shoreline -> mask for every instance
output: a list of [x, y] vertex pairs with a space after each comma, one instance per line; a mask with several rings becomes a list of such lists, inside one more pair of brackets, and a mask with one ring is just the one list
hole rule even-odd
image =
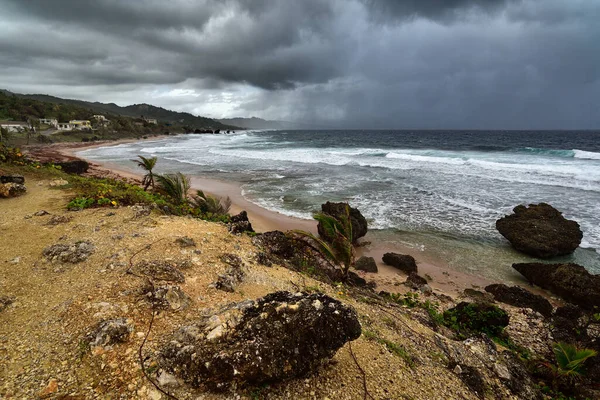
[[[378, 273], [367, 273], [357, 271], [361, 277], [377, 282], [377, 289], [392, 292], [402, 292], [411, 291], [403, 284], [406, 279], [406, 274], [382, 262], [382, 255], [387, 252], [394, 252], [411, 255], [416, 260], [420, 275], [431, 278], [429, 284], [433, 289], [455, 298], [464, 297], [464, 289], [473, 289], [482, 290], [485, 286], [498, 282], [490, 278], [456, 270], [443, 260], [435, 257], [429, 252], [398, 244], [392, 246], [377, 242], [369, 242], [372, 238], [369, 232], [363, 240], [366, 244], [357, 248], [357, 257], [364, 256], [374, 257], [378, 267]], [[317, 233], [316, 222], [289, 216], [262, 207], [244, 198], [240, 184], [217, 180], [201, 176], [190, 176], [192, 189], [200, 189], [213, 196], [225, 197], [229, 196], [232, 202], [230, 212], [233, 216], [245, 209], [255, 231], [260, 233], [275, 230], [285, 231], [298, 229]], [[124, 139], [115, 141], [88, 143], [62, 143], [45, 147], [46, 152], [57, 153], [66, 159], [83, 159], [90, 163], [92, 174], [137, 182], [141, 181], [142, 174], [117, 164], [86, 159], [76, 153], [84, 150], [100, 147], [108, 147], [140, 141], [136, 139]], [[168, 138], [164, 135], [149, 138], [153, 140]], [[539, 294], [549, 295], [542, 291], [527, 287]], [[523, 282], [511, 282], [525, 287], [527, 283]]]

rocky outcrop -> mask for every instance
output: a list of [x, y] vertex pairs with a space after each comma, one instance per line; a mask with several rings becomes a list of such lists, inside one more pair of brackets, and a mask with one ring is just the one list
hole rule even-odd
[[234, 292], [236, 287], [242, 282], [245, 276], [244, 268], [244, 264], [240, 257], [232, 254], [224, 254], [220, 259], [229, 266], [224, 273], [219, 275], [217, 280], [214, 284], [214, 288], [228, 292]]
[[378, 271], [377, 265], [374, 258], [372, 257], [362, 256], [356, 261], [355, 265], [355, 269], [362, 271], [373, 273], [377, 273]]
[[578, 223], [564, 218], [560, 212], [548, 204], [542, 203], [527, 207], [520, 205], [514, 208], [514, 214], [503, 217], [496, 222], [496, 228], [512, 245], [516, 249], [526, 254], [541, 258], [549, 258], [557, 256], [570, 254], [580, 245], [583, 235]]
[[56, 244], [48, 247], [43, 250], [43, 255], [49, 260], [75, 264], [86, 260], [95, 251], [95, 247], [90, 241], [79, 241], [72, 244]]
[[402, 271], [407, 274], [414, 273], [418, 273], [416, 261], [412, 256], [408, 255], [403, 255], [395, 253], [385, 253], [382, 259], [385, 264], [392, 266]]
[[54, 165], [60, 166], [62, 171], [72, 174], [76, 174], [80, 175], [87, 172], [89, 168], [89, 163], [83, 160], [73, 160], [71, 161], [66, 161], [54, 163]]
[[[360, 238], [364, 237], [368, 230], [367, 222], [366, 218], [362, 215], [358, 209], [350, 207], [347, 203], [336, 203], [328, 202], [321, 205], [322, 212], [337, 218], [338, 218], [346, 214], [346, 207], [349, 207], [351, 223], [352, 225], [352, 235], [355, 242]], [[325, 240], [333, 240], [327, 234], [319, 222], [318, 227], [318, 234]]]
[[493, 295], [495, 300], [501, 302], [520, 308], [530, 308], [546, 317], [552, 316], [553, 308], [549, 301], [542, 296], [534, 294], [529, 291], [517, 286], [510, 287], [503, 284], [493, 284], [485, 287], [485, 290]]
[[8, 198], [17, 197], [22, 195], [26, 193], [27, 189], [26, 189], [25, 185], [16, 183], [4, 183], [0, 185], [0, 198]]
[[419, 290], [429, 285], [427, 280], [416, 273], [410, 273], [405, 282], [406, 283], [404, 284], [412, 289]]
[[186, 236], [178, 238], [175, 241], [179, 246], [183, 248], [192, 247], [196, 247], [196, 243], [194, 239]]
[[156, 280], [180, 283], [185, 283], [185, 277], [181, 271], [179, 271], [177, 264], [164, 260], [154, 260], [152, 261], [142, 261], [135, 266], [134, 271], [135, 274], [143, 275]]
[[87, 337], [87, 341], [91, 347], [101, 346], [102, 347], [110, 346], [116, 344], [126, 342], [133, 330], [133, 324], [125, 318], [118, 318], [100, 322]]
[[513, 264], [513, 268], [522, 274], [529, 282], [542, 288], [546, 289], [568, 301], [588, 309], [595, 307], [600, 307], [600, 275], [592, 275], [582, 266], [575, 264], [554, 264], [532, 263], [523, 263], [521, 264]]
[[25, 180], [24, 176], [20, 175], [4, 175], [0, 176], [0, 183], [5, 184], [5, 183], [9, 183], [24, 184]]
[[346, 342], [357, 339], [361, 334], [361, 328], [355, 310], [323, 294], [294, 294], [287, 292], [275, 292], [257, 300], [233, 304], [210, 315], [195, 324], [181, 328], [161, 351], [161, 364], [164, 369], [194, 386], [204, 385], [213, 389], [221, 389], [234, 384], [259, 384], [304, 376], [314, 371], [325, 361], [330, 359]]
[[230, 220], [231, 221], [228, 226], [229, 231], [233, 234], [240, 234], [246, 232], [255, 232], [250, 222], [246, 211], [241, 211], [238, 215], [232, 216]]
[[143, 287], [141, 291], [143, 296], [145, 296], [151, 304], [154, 309], [170, 310], [175, 311], [183, 310], [189, 307], [192, 301], [190, 297], [177, 285], [162, 285], [157, 287], [149, 281], [148, 284]]

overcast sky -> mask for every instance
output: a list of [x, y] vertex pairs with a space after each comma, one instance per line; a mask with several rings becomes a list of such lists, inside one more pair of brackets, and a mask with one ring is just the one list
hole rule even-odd
[[134, 0], [0, 0], [0, 88], [22, 93], [45, 93], [57, 96], [121, 104], [147, 103], [210, 117], [254, 116], [358, 128], [523, 129], [600, 129], [600, 0]]

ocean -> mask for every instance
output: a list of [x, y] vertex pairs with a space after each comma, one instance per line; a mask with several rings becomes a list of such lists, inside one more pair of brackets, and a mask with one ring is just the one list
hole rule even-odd
[[584, 233], [584, 241], [574, 255], [557, 259], [580, 263], [593, 272], [600, 273], [600, 131], [317, 131], [285, 131], [251, 131], [227, 135], [184, 135], [85, 150], [78, 154], [84, 158], [113, 163], [134, 170], [130, 160], [138, 155], [158, 156], [158, 172], [180, 172], [241, 184], [245, 198], [265, 208], [288, 215], [308, 219], [325, 201], [347, 201], [367, 217], [371, 229], [370, 238], [391, 248], [396, 244], [428, 252], [456, 269], [494, 279], [519, 280], [518, 274], [511, 269], [512, 262], [526, 262], [535, 260], [514, 251], [495, 229], [495, 221], [520, 204], [547, 202], [563, 212], [566, 217], [578, 221]]

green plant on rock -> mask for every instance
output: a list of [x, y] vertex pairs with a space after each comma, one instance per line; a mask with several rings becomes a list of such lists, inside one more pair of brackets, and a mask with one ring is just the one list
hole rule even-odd
[[155, 181], [155, 176], [153, 170], [156, 165], [157, 161], [157, 157], [153, 157], [147, 158], [138, 154], [138, 159], [130, 160], [137, 164], [137, 166], [143, 169], [146, 173], [143, 178], [142, 182], [145, 192], [151, 185], [154, 189]]
[[544, 364], [550, 369], [554, 378], [553, 383], [553, 387], [556, 388], [562, 379], [571, 383], [575, 380], [581, 377], [584, 371], [584, 363], [591, 358], [597, 356], [597, 351], [590, 349], [579, 349], [574, 345], [560, 342], [554, 344], [553, 349], [556, 360], [556, 366], [549, 363]]
[[347, 204], [345, 212], [342, 216], [337, 218], [324, 213], [317, 213], [312, 217], [319, 222], [326, 233], [326, 236], [332, 239], [327, 241], [308, 232], [300, 230], [292, 231], [306, 239], [313, 244], [318, 251], [327, 259], [334, 264], [340, 267], [345, 277], [350, 269], [355, 265], [355, 250], [353, 244], [353, 237], [352, 226], [350, 216], [350, 208]]
[[188, 177], [179, 172], [174, 174], [156, 175], [156, 182], [160, 191], [167, 196], [177, 205], [181, 205], [187, 203], [187, 195], [190, 188], [190, 182]]
[[195, 197], [194, 195], [190, 201], [192, 205], [201, 210], [202, 213], [209, 213], [215, 215], [226, 215], [229, 211], [232, 203], [230, 198], [226, 197], [224, 200], [219, 197], [212, 196], [205, 194], [202, 190], [198, 190]]

